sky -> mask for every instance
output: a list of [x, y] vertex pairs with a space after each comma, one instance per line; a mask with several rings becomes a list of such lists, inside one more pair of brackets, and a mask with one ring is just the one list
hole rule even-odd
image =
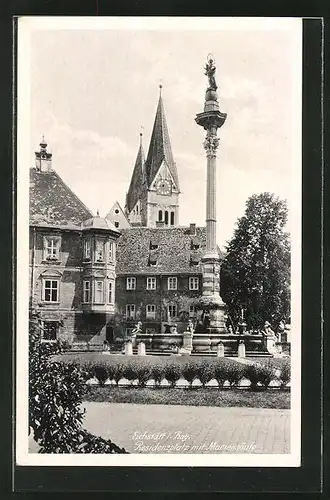
[[219, 132], [220, 142], [217, 159], [217, 241], [222, 248], [232, 236], [237, 219], [244, 214], [246, 200], [253, 194], [268, 191], [288, 201], [290, 209], [294, 206], [293, 182], [300, 168], [299, 145], [295, 136], [301, 120], [298, 112], [301, 89], [297, 84], [297, 74], [300, 70], [300, 23], [283, 19], [271, 25], [250, 19], [230, 22], [220, 18], [220, 24], [204, 22], [200, 25], [189, 22], [162, 24], [145, 19], [141, 27], [133, 23], [127, 27], [123, 22], [106, 24], [106, 17], [98, 26], [96, 18], [89, 29], [67, 18], [65, 25], [42, 25], [40, 21], [31, 29], [28, 67], [30, 72], [29, 159], [29, 167], [34, 166], [34, 155], [43, 134], [53, 155], [53, 167], [70, 187], [93, 212], [105, 216], [115, 201], [124, 204], [139, 145], [139, 133], [143, 132], [143, 146], [147, 152], [159, 96], [159, 84], [163, 85], [162, 94], [174, 158], [177, 164], [181, 190], [180, 203], [180, 225], [187, 225], [191, 222], [205, 225], [206, 159], [203, 143], [205, 131], [195, 123], [194, 117], [203, 110], [207, 80], [203, 68], [208, 54], [212, 53], [215, 59], [220, 111], [227, 113], [227, 120]]

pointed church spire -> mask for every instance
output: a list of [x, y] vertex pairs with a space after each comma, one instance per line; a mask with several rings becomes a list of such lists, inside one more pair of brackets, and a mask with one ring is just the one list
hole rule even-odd
[[165, 114], [162, 96], [162, 85], [159, 85], [160, 91], [159, 99], [153, 128], [150, 142], [146, 164], [146, 171], [148, 187], [150, 187], [161, 165], [165, 161], [176, 185], [176, 188], [179, 189], [179, 183], [177, 169], [173, 157], [169, 135]]
[[144, 179], [145, 160], [145, 156], [142, 141], [143, 134], [140, 131], [140, 142], [138, 151], [133, 172], [130, 184], [129, 189], [126, 196], [126, 208], [127, 214], [131, 212], [141, 195], [141, 192]]

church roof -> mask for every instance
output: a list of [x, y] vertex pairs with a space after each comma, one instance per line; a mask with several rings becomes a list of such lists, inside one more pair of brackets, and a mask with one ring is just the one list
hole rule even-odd
[[165, 161], [175, 182], [177, 189], [179, 189], [179, 184], [178, 175], [172, 152], [166, 118], [163, 103], [162, 96], [160, 95], [158, 104], [153, 128], [148, 153], [146, 163], [146, 171], [148, 186], [149, 188], [153, 181], [163, 161]]
[[29, 212], [31, 225], [39, 225], [45, 223], [49, 223], [53, 226], [72, 226], [79, 225], [84, 221], [92, 217], [92, 213], [72, 191], [54, 170], [43, 172], [39, 171], [35, 168], [30, 168], [30, 210]]
[[[143, 146], [141, 140], [138, 152], [136, 159], [134, 168], [130, 184], [129, 189], [126, 196], [126, 207], [128, 212], [131, 212], [141, 195], [142, 187], [143, 183], [144, 171], [145, 158]], [[140, 136], [142, 137], [142, 133]]]
[[117, 260], [116, 271], [117, 275], [136, 275], [147, 274], [151, 275], [168, 274], [198, 274], [202, 273], [201, 263], [200, 261], [202, 256], [205, 251], [206, 241], [206, 227], [196, 227], [194, 236], [189, 227], [161, 228], [157, 228], [135, 227], [136, 228], [123, 229], [121, 235], [117, 241]]

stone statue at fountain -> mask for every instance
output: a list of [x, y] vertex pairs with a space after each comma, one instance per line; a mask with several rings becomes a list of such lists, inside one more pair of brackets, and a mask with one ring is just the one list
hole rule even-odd
[[135, 327], [132, 331], [132, 333], [130, 339], [132, 342], [133, 346], [137, 345], [136, 344], [136, 340], [137, 334], [142, 333], [142, 323], [143, 322], [139, 321], [138, 322], [135, 326]]
[[195, 330], [194, 328], [193, 321], [190, 319], [189, 318], [187, 329], [187, 331], [193, 334]]

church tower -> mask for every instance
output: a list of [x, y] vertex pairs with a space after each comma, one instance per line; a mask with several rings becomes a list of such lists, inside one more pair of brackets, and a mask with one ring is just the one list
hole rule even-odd
[[179, 225], [179, 196], [180, 192], [178, 175], [172, 152], [169, 135], [161, 92], [162, 86], [160, 86], [160, 94], [147, 157], [145, 160], [141, 141], [130, 185], [126, 199], [126, 214], [132, 226], [157, 227], [174, 227]]

